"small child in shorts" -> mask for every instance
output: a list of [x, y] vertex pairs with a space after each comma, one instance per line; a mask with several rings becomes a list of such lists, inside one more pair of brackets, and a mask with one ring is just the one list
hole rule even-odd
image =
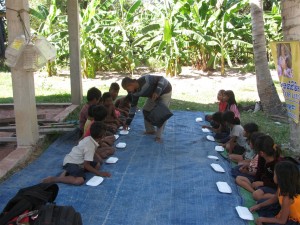
[[71, 152], [65, 156], [63, 163], [63, 167], [65, 171], [58, 177], [49, 177], [44, 179], [42, 183], [62, 183], [76, 185], [82, 185], [85, 181], [86, 177], [84, 172], [91, 172], [98, 176], [109, 177], [112, 175], [107, 172], [102, 171], [101, 173], [99, 170], [100, 166], [99, 162], [94, 161], [94, 157], [97, 158], [96, 150], [99, 146], [97, 142], [102, 139], [106, 132], [105, 125], [101, 122], [95, 122], [90, 126], [91, 136], [86, 137], [80, 141], [78, 145], [72, 148]]

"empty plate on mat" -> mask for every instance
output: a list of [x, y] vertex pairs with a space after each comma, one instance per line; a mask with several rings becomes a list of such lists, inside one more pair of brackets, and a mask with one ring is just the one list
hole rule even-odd
[[196, 122], [202, 122], [204, 120], [200, 117], [198, 117], [197, 119], [196, 117]]
[[224, 147], [222, 146], [215, 146], [215, 150], [219, 152], [223, 152], [224, 151]]
[[[119, 130], [123, 130], [123, 126], [121, 126], [120, 125]], [[127, 130], [130, 130], [130, 127], [127, 127]]]
[[219, 191], [223, 193], [232, 193], [232, 189], [231, 188], [228, 184], [227, 182], [223, 182], [219, 181], [220, 182], [216, 182], [216, 184], [218, 188]]
[[91, 186], [97, 186], [102, 183], [104, 179], [102, 177], [98, 176], [93, 176], [90, 180], [86, 182], [86, 185]]
[[114, 135], [116, 141], [119, 137], [119, 135]]
[[237, 206], [236, 208], [237, 214], [238, 212], [239, 217], [245, 220], [254, 220], [254, 218], [252, 214], [247, 207]]
[[210, 141], [215, 141], [214, 137], [210, 135], [207, 135], [206, 138]]
[[106, 161], [106, 163], [111, 164], [113, 164], [117, 162], [118, 160], [118, 158], [116, 157], [109, 157]]
[[206, 128], [202, 128], [202, 131], [205, 132], [210, 132], [210, 130]]
[[224, 173], [226, 171], [218, 164], [212, 163], [211, 166], [216, 172], [220, 172]]
[[210, 155], [206, 156], [210, 159], [213, 159], [217, 160], [220, 159], [216, 156]]
[[130, 132], [127, 130], [121, 130], [120, 133], [122, 135], [126, 135]]
[[122, 142], [118, 142], [120, 143], [116, 144], [116, 147], [119, 148], [125, 148], [126, 147], [126, 143]]

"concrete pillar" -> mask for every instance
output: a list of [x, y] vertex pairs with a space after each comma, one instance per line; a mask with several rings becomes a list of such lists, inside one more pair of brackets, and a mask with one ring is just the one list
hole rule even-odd
[[71, 100], [72, 104], [80, 105], [80, 104], [82, 100], [82, 85], [80, 52], [80, 40], [79, 17], [79, 11], [78, 0], [67, 0], [68, 21], [69, 39], [70, 64], [70, 68], [71, 90]]
[[[23, 57], [20, 57], [19, 61], [15, 67], [11, 69], [12, 80], [13, 90], [14, 108], [16, 124], [16, 128], [17, 142], [18, 146], [29, 146], [34, 145], [38, 142], [39, 135], [38, 131], [37, 114], [35, 96], [34, 76], [33, 72], [26, 72], [23, 68]], [[20, 35], [25, 35], [24, 30], [17, 11], [19, 11], [25, 27], [30, 33], [29, 9], [28, 0], [10, 0], [6, 2], [7, 12], [6, 12], [8, 32], [8, 40], [10, 44], [14, 39], [16, 37]]]

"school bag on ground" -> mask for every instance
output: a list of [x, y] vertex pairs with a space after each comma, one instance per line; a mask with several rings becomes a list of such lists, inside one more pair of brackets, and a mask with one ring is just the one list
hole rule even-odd
[[[57, 195], [59, 189], [57, 184], [45, 184], [41, 183], [36, 185], [21, 189], [18, 192], [7, 204], [0, 215], [0, 225], [17, 224], [16, 221], [20, 215], [28, 213], [28, 212], [40, 209], [42, 206], [49, 202], [54, 202]], [[30, 222], [28, 216], [23, 219], [24, 220]], [[9, 222], [13, 220], [15, 222]]]
[[49, 205], [42, 206], [40, 210], [38, 210], [38, 215], [35, 221], [34, 220], [34, 225], [82, 225], [82, 221], [80, 213], [76, 212], [72, 206], [58, 206], [54, 204], [47, 204]]

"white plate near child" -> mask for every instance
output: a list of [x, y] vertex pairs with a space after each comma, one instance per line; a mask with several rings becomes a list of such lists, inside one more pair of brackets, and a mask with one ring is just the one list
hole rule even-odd
[[86, 182], [86, 185], [91, 186], [96, 186], [100, 185], [103, 181], [104, 179], [102, 177], [98, 176], [93, 176], [91, 179]]
[[118, 133], [120, 133], [120, 135], [125, 135], [129, 134], [129, 131], [127, 130], [122, 130]]
[[126, 147], [126, 143], [122, 142], [120, 142], [116, 144], [116, 147], [119, 148], [125, 148]]
[[198, 122], [202, 122], [204, 120], [200, 117], [199, 117], [195, 119], [197, 123]]
[[117, 162], [118, 160], [118, 158], [116, 157], [109, 157], [105, 162], [108, 164], [113, 164]]
[[215, 140], [215, 138], [213, 137], [214, 136], [208, 135], [206, 136], [207, 140], [212, 141], [214, 142]]

